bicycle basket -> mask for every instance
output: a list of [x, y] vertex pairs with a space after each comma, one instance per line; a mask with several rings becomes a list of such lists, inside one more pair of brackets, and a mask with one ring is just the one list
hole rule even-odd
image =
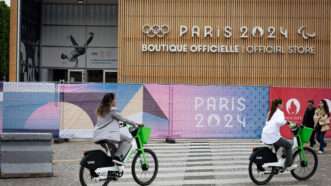
[[141, 127], [143, 128], [139, 128], [138, 131], [137, 135], [141, 140], [143, 144], [147, 144], [151, 134], [151, 128], [145, 127]]
[[312, 128], [304, 127], [302, 127], [299, 132], [299, 135], [303, 144], [308, 143], [312, 134], [313, 130]]

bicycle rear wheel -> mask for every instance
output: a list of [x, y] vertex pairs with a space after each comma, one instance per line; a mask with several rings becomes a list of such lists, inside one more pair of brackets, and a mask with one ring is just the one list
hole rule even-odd
[[86, 168], [82, 166], [81, 165], [79, 172], [79, 180], [81, 184], [81, 186], [87, 186], [92, 185], [96, 183], [94, 180], [94, 178], [96, 177], [92, 176], [91, 171]]
[[263, 171], [259, 170], [259, 169], [256, 163], [252, 161], [250, 161], [249, 164], [249, 176], [252, 181], [256, 184], [259, 185], [263, 185], [267, 184], [271, 180], [273, 176], [271, 167], [269, 173], [267, 174]]

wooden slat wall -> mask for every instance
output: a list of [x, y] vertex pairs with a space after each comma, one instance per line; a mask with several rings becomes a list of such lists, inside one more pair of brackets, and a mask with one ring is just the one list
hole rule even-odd
[[[119, 59], [119, 81], [123, 83], [166, 83], [208, 85], [206, 84], [239, 85], [258, 85], [304, 87], [331, 87], [330, 63], [331, 43], [331, 22], [330, 18], [331, 6], [331, 0], [119, 0], [119, 29], [118, 33]], [[289, 29], [289, 38], [286, 40], [277, 33], [277, 39], [272, 40], [274, 44], [286, 47], [290, 45], [307, 45], [314, 46], [318, 52], [314, 55], [264, 54], [255, 54], [251, 55], [246, 53], [234, 54], [195, 54], [145, 53], [141, 52], [141, 44], [145, 43], [230, 44], [248, 45], [257, 44], [267, 45], [271, 42], [267, 38], [259, 39], [251, 37], [245, 40], [240, 38], [239, 27], [246, 24], [249, 28], [256, 25], [260, 25], [264, 28], [271, 26], [279, 27], [283, 26]], [[227, 40], [222, 37], [218, 39], [203, 39], [179, 38], [177, 30], [180, 24], [190, 25], [199, 25], [202, 29], [203, 25], [221, 26], [229, 25], [233, 27], [234, 37]], [[144, 36], [141, 31], [144, 24], [168, 24], [171, 32], [163, 39], [151, 39]], [[302, 24], [306, 25], [309, 31], [315, 31], [318, 36], [314, 39], [306, 41], [297, 35], [297, 29]]]

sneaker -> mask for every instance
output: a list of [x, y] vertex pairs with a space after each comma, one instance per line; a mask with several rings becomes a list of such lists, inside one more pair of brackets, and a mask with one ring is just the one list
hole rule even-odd
[[323, 154], [324, 152], [320, 150], [319, 149], [318, 154]]

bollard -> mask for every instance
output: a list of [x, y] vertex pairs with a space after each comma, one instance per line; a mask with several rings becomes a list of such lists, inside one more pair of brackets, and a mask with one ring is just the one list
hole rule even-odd
[[29, 177], [46, 177], [53, 176], [53, 167], [52, 162], [53, 158], [52, 143], [52, 134], [48, 133], [2, 133], [0, 136], [0, 178], [6, 178]]

